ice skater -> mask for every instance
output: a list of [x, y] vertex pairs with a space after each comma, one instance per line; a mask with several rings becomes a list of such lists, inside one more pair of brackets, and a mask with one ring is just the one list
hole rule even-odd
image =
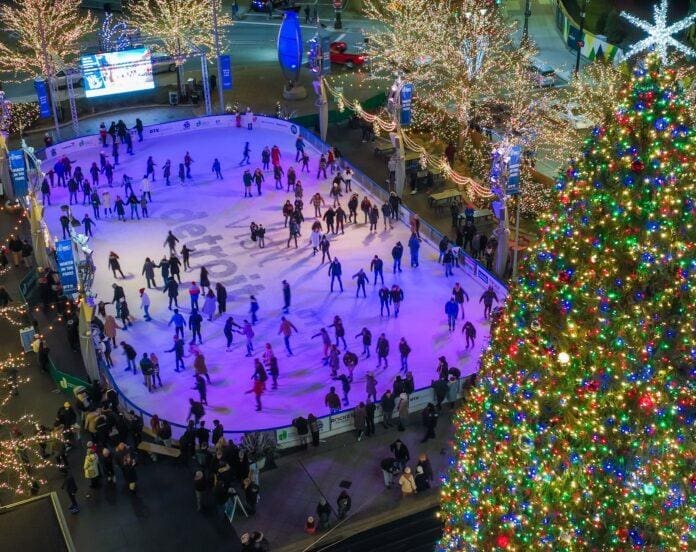
[[202, 343], [201, 330], [201, 326], [203, 318], [200, 314], [197, 309], [193, 309], [189, 317], [188, 326], [192, 333], [192, 340], [188, 343], [194, 344], [197, 336], [199, 345], [203, 344]]
[[466, 321], [462, 328], [462, 333], [465, 334], [466, 342], [466, 349], [472, 348], [475, 346], [476, 330], [475, 326], [470, 321]]
[[144, 177], [146, 179], [151, 176], [153, 183], [155, 180], [155, 164], [152, 156], [149, 156], [146, 163], [146, 173]]
[[452, 296], [445, 306], [445, 312], [447, 316], [448, 320], [448, 327], [449, 331], [454, 331], [456, 323], [457, 318], [459, 313], [459, 308], [454, 296]]
[[360, 333], [358, 333], [354, 338], [362, 338], [363, 351], [361, 355], [364, 355], [366, 359], [370, 357], [370, 348], [372, 340], [372, 335], [370, 331], [367, 327], [363, 327]]
[[197, 286], [195, 281], [193, 281], [190, 286], [188, 291], [190, 298], [191, 306], [191, 310], [199, 310], [199, 300], [201, 289]]
[[347, 344], [345, 338], [345, 329], [341, 317], [335, 314], [332, 324], [328, 327], [333, 327], [335, 331], [336, 346], [339, 346], [339, 342], [341, 341], [343, 342], [344, 350], [347, 350]]
[[420, 240], [414, 231], [409, 239], [408, 244], [409, 249], [410, 253], [410, 264], [411, 268], [419, 266], [419, 258]]
[[322, 337], [323, 353], [323, 362], [325, 366], [328, 362], [329, 352], [332, 344], [331, 339], [328, 332], [325, 328], [321, 328], [319, 332], [311, 337], [312, 339], [318, 337]]
[[117, 278], [116, 272], [120, 274], [122, 279], [125, 279], [125, 276], [122, 271], [119, 259], [121, 258], [115, 252], [111, 251], [108, 257], [108, 267], [112, 272], [115, 279]]
[[330, 264], [328, 274], [331, 278], [330, 292], [333, 292], [334, 282], [337, 279], [340, 286], [340, 291], [343, 292], [343, 286], [341, 278], [342, 272], [341, 264], [335, 256], [333, 260]]
[[479, 303], [484, 302], [484, 319], [488, 319], [491, 312], [493, 299], [499, 304], [499, 300], [491, 285], [487, 290], [481, 295]]
[[248, 140], [245, 144], [243, 151], [243, 155], [242, 159], [239, 164], [239, 166], [241, 166], [245, 164], [248, 165], [250, 164], [250, 153], [251, 151], [250, 146]]
[[168, 159], [163, 167], [163, 177], [165, 180], [165, 184], [170, 187], [171, 167], [171, 161], [169, 160]]
[[[169, 301], [168, 309], [172, 311], [172, 303], [174, 303], [174, 306], [178, 308], [178, 284], [174, 278], [163, 277], [165, 282], [163, 293], [167, 293]], [[164, 266], [168, 266], [168, 262], [167, 264]]]
[[376, 350], [378, 359], [378, 363], [377, 368], [380, 368], [383, 360], [384, 360], [384, 368], [387, 369], [388, 367], [389, 342], [386, 337], [384, 333], [381, 333], [377, 341]]
[[[226, 321], [224, 326], [223, 333], [226, 339], [226, 351], [229, 352], [231, 351], [231, 346], [233, 342], [233, 335], [235, 331], [242, 334], [242, 326], [235, 323], [232, 317], [228, 317]], [[234, 330], [234, 328], [239, 328], [239, 330]]]
[[268, 377], [262, 365], [261, 367], [262, 373], [257, 370], [252, 377], [253, 381], [253, 388], [245, 392], [248, 394], [253, 393], [255, 397], [256, 403], [256, 411], [262, 411], [262, 405], [261, 398], [265, 390], [265, 382]]
[[356, 298], [359, 297], [359, 293], [362, 288], [363, 293], [363, 297], [366, 298], [366, 291], [365, 286], [368, 280], [369, 280], [365, 271], [361, 268], [358, 272], [352, 276], [352, 279], [357, 279]]
[[392, 249], [391, 253], [393, 260], [393, 273], [402, 272], [401, 265], [401, 260], [403, 255], [404, 247], [399, 240]]
[[185, 171], [185, 167], [183, 163], [180, 163], [179, 166], [178, 171], [178, 175], [180, 183], [183, 187], [185, 184], [186, 175]]
[[260, 308], [257, 300], [254, 295], [250, 295], [250, 305], [249, 312], [251, 316], [251, 322], [254, 326], [258, 321], [257, 314]]
[[242, 329], [240, 333], [246, 337], [246, 346], [247, 352], [246, 357], [251, 357], [253, 352], [253, 341], [254, 333], [253, 328], [251, 323], [244, 319], [244, 324]]
[[183, 362], [184, 354], [184, 344], [183, 337], [179, 337], [178, 335], [174, 335], [174, 342], [171, 349], [165, 350], [165, 352], [175, 352], [175, 372], [179, 372], [185, 370], [184, 360]]
[[186, 171], [186, 179], [191, 179], [191, 165], [193, 161], [193, 160], [191, 156], [188, 151], [187, 151], [184, 157], [184, 164]]
[[183, 264], [184, 271], [188, 271], [191, 267], [190, 266], [190, 254], [196, 250], [190, 248], [184, 243], [180, 252], [181, 252]]
[[376, 286], [378, 277], [381, 279], [382, 286], [384, 284], [383, 269], [383, 261], [376, 254], [372, 260], [370, 265], [370, 269], [374, 275], [374, 279], [373, 286]]
[[461, 318], [464, 319], [465, 317], [465, 313], [463, 305], [464, 303], [464, 298], [468, 303], [470, 300], [469, 295], [457, 281], [452, 289], [452, 293], [458, 305], [461, 312]]
[[319, 244], [319, 248], [322, 253], [322, 257], [321, 264], [324, 264], [326, 257], [330, 263], [332, 260], [330, 253], [330, 242], [326, 235], [323, 235], [320, 240]]
[[223, 180], [223, 177], [221, 171], [221, 166], [220, 162], [217, 157], [215, 158], [212, 165], [212, 172], [214, 172], [217, 180], [218, 179]]
[[386, 308], [387, 317], [391, 317], [390, 306], [390, 290], [386, 286], [382, 286], [378, 292], [378, 296], [380, 300], [380, 317], [384, 316], [384, 311]]
[[288, 356], [294, 356], [290, 346], [290, 338], [293, 332], [299, 333], [296, 327], [288, 320], [284, 316], [281, 317], [281, 321], [278, 333], [283, 335], [284, 344], [288, 354]]
[[411, 351], [411, 349], [408, 343], [403, 336], [400, 340], [398, 348], [399, 348], [401, 366], [400, 371], [406, 373], [408, 370], [408, 357]]
[[171, 230], [169, 230], [167, 235], [164, 241], [163, 246], [168, 246], [169, 248], [170, 255], [176, 255], [176, 245], [180, 240], [175, 236]]
[[285, 280], [282, 281], [283, 303], [283, 307], [282, 311], [284, 314], [288, 314], [291, 303], [291, 289], [289, 283]]
[[253, 180], [253, 177], [249, 169], [246, 169], [242, 176], [244, 188], [244, 197], [253, 197], [251, 192], [251, 188]]
[[394, 284], [390, 291], [390, 301], [393, 307], [395, 319], [396, 317], [397, 319], [400, 311], [400, 305], [404, 298], [404, 294], [402, 289], [398, 285]]
[[179, 312], [178, 308], [174, 308], [174, 313], [170, 319], [168, 326], [174, 324], [175, 330], [175, 337], [180, 335], [181, 339], [184, 339], [184, 330], [185, 320], [183, 316]]
[[92, 219], [90, 218], [88, 213], [85, 213], [85, 214], [81, 222], [83, 223], [85, 235], [92, 237], [93, 235], [92, 231], [92, 227], [96, 225]]
[[227, 290], [223, 284], [218, 282], [215, 287], [215, 294], [218, 307], [218, 313], [221, 315], [226, 312], [227, 295]]

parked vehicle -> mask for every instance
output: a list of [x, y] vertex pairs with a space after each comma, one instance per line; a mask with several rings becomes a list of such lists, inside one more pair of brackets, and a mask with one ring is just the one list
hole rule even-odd
[[261, 12], [268, 12], [268, 3], [272, 2], [274, 10], [283, 8], [288, 6], [289, 3], [288, 0], [251, 0], [250, 7], [252, 11]]
[[362, 54], [347, 53], [347, 44], [341, 40], [330, 44], [330, 61], [333, 63], [344, 65], [349, 68], [358, 67], [362, 66], [366, 60], [366, 56]]
[[176, 64], [173, 58], [166, 53], [158, 52], [152, 52], [151, 57], [153, 74], [156, 74], [176, 71]]
[[532, 58], [531, 62], [527, 68], [529, 71], [533, 80], [537, 86], [544, 87], [556, 85], [556, 74], [554, 69], [549, 65], [541, 61], [536, 58]]

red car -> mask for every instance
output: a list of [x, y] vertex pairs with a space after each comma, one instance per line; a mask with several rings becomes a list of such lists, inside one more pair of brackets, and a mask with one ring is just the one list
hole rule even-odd
[[362, 54], [354, 54], [346, 52], [347, 47], [346, 42], [341, 41], [330, 43], [330, 61], [333, 63], [344, 65], [349, 68], [362, 66], [366, 60], [366, 56]]

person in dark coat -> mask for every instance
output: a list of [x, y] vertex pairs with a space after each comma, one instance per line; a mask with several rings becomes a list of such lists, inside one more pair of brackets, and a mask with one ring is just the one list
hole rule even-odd
[[210, 289], [210, 283], [208, 271], [205, 266], [201, 266], [200, 273], [199, 281], [199, 285], [201, 289], [202, 294], [205, 294], [205, 288]]
[[384, 428], [392, 427], [392, 421], [393, 413], [395, 406], [395, 399], [392, 394], [391, 390], [387, 390], [380, 399], [380, 404], [382, 408], [383, 416], [382, 424]]
[[156, 288], [157, 286], [155, 281], [155, 277], [154, 270], [156, 266], [148, 256], [145, 260], [141, 274], [145, 276], [147, 284], [148, 290], [152, 287]]
[[400, 439], [396, 439], [390, 446], [390, 450], [394, 456], [395, 459], [399, 464], [402, 472], [410, 459], [410, 455], [409, 451], [407, 447]]
[[426, 442], [428, 439], [435, 438], [435, 428], [437, 424], [437, 419], [438, 415], [433, 404], [429, 402], [426, 407], [422, 412], [422, 418], [423, 424], [426, 429], [426, 433], [421, 442], [422, 443]]
[[225, 287], [221, 283], [217, 283], [215, 287], [216, 299], [218, 306], [219, 315], [226, 312], [227, 295], [227, 291]]

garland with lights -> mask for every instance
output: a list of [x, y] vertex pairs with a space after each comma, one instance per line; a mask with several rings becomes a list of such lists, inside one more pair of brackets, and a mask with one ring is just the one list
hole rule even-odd
[[631, 83], [623, 89], [613, 121], [596, 128], [584, 145], [584, 152], [558, 181], [554, 207], [540, 219], [541, 241], [523, 264], [481, 363], [478, 382], [456, 419], [455, 457], [442, 489], [442, 511], [445, 527], [438, 551], [511, 550], [694, 550], [696, 546], [696, 490], [694, 425], [696, 421], [696, 227], [696, 134], [690, 108], [677, 81], [677, 72], [662, 65], [659, 56], [652, 54], [634, 70]]

